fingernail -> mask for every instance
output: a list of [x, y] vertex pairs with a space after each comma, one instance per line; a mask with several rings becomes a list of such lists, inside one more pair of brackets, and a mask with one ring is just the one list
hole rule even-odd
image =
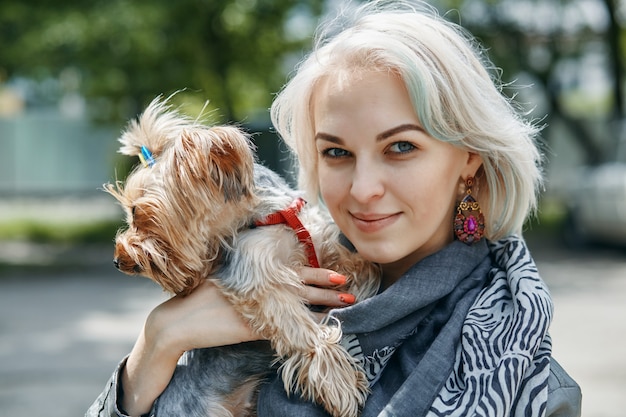
[[339, 294], [339, 300], [343, 303], [350, 304], [354, 304], [356, 300], [355, 296], [351, 294]]
[[331, 283], [341, 285], [346, 283], [346, 277], [342, 275], [335, 273], [331, 273], [328, 278]]

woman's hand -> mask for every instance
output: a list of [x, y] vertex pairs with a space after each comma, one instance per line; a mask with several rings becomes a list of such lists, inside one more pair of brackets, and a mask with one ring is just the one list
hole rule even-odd
[[243, 319], [212, 282], [206, 281], [187, 296], [175, 296], [159, 305], [150, 313], [142, 330], [128, 358], [122, 374], [123, 397], [120, 404], [126, 413], [131, 416], [141, 415], [149, 412], [155, 399], [162, 393], [171, 379], [179, 358], [184, 352], [195, 348], [220, 346], [258, 339]]
[[[148, 412], [156, 398], [164, 391], [172, 376], [179, 358], [185, 351], [197, 348], [221, 346], [255, 340], [259, 338], [215, 285], [207, 280], [187, 296], [175, 296], [159, 305], [149, 314], [143, 329], [127, 360], [122, 376], [123, 395], [121, 404], [125, 412], [131, 416], [140, 415]], [[305, 286], [300, 295], [310, 304], [332, 307], [341, 307], [354, 303], [354, 296], [333, 289], [345, 282], [345, 278], [329, 270], [304, 267], [300, 272], [300, 277]], [[315, 313], [321, 319], [324, 315], [320, 313]]]
[[244, 342], [258, 339], [244, 320], [225, 297], [215, 284], [207, 280], [187, 296], [175, 296], [155, 308], [148, 317], [146, 324], [146, 336], [154, 343], [164, 344], [163, 348], [171, 352], [178, 357], [188, 350], [196, 348], [220, 346]]
[[346, 283], [346, 277], [328, 269], [304, 267], [300, 270], [300, 277], [302, 281], [306, 286], [302, 295], [305, 300], [312, 305], [320, 305], [330, 307], [344, 307], [355, 303], [355, 297], [351, 294], [334, 289]]

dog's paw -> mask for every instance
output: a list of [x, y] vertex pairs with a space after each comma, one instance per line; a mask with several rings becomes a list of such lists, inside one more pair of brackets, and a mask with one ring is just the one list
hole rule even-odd
[[369, 387], [367, 378], [355, 359], [350, 356], [338, 343], [324, 343], [315, 347], [313, 351], [293, 355], [285, 360], [281, 368], [285, 389], [289, 392], [298, 392], [304, 398], [322, 405], [328, 413], [335, 417], [357, 417], [369, 393]]

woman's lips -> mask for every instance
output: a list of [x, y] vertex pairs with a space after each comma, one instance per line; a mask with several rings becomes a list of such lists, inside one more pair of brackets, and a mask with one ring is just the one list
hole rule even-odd
[[379, 214], [357, 213], [351, 213], [352, 218], [355, 225], [360, 231], [368, 233], [376, 232], [394, 223], [399, 217], [400, 213], [388, 214]]

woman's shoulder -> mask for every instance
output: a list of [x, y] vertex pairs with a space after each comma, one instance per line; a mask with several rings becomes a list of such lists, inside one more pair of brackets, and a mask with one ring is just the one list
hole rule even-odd
[[580, 387], [576, 382], [561, 366], [554, 358], [551, 358], [550, 373], [548, 380], [548, 399], [547, 404], [546, 417], [579, 417], [581, 414], [582, 393]]

